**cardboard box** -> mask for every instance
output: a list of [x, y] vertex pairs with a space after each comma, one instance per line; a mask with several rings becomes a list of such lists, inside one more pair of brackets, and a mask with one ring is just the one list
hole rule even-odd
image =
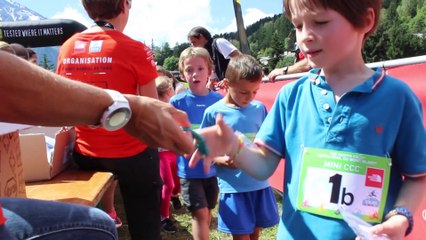
[[20, 130], [20, 144], [21, 156], [24, 168], [24, 178], [26, 182], [45, 180], [51, 179], [65, 169], [71, 161], [71, 156], [74, 145], [75, 137], [75, 132], [73, 128], [47, 127], [31, 127], [31, 128]]
[[15, 129], [11, 132], [7, 132], [12, 129], [3, 128], [3, 124], [0, 130], [3, 132], [0, 136], [0, 197], [26, 197], [24, 177], [23, 169], [23, 165], [21, 160], [19, 138], [19, 132]]

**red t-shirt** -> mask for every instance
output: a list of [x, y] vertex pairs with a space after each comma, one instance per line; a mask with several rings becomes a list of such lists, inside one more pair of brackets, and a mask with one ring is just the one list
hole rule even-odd
[[305, 57], [302, 51], [300, 51], [298, 52], [297, 61], [300, 61], [304, 59]]
[[[157, 75], [153, 54], [151, 50], [144, 44], [134, 40], [120, 32], [111, 30], [113, 31], [93, 32], [85, 32], [76, 34], [66, 41], [60, 49], [58, 60], [57, 73], [63, 76], [103, 88], [116, 90], [122, 93], [131, 94], [138, 94], [138, 87], [154, 80]], [[87, 156], [112, 158], [133, 156], [145, 150], [147, 146], [139, 140], [129, 135], [123, 130], [119, 130], [111, 132], [99, 128], [95, 129], [85, 126], [76, 126], [76, 143], [75, 150]]]
[[6, 219], [3, 215], [1, 204], [0, 205], [0, 226], [4, 225], [4, 224], [6, 221]]

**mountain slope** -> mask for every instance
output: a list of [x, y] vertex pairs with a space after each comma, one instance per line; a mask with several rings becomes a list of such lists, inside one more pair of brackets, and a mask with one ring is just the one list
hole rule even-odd
[[23, 5], [17, 3], [12, 0], [0, 0], [0, 21], [16, 21], [31, 20], [35, 20], [46, 19], [46, 18], [36, 12], [29, 9]]
[[[23, 5], [13, 1], [14, 0], [0, 0], [0, 27], [2, 22], [26, 21], [31, 20], [43, 20], [47, 18], [38, 13], [28, 8]], [[56, 68], [56, 64], [58, 52], [58, 47], [42, 47], [32, 49], [37, 53], [39, 65], [40, 63], [45, 62], [45, 67], [51, 69], [49, 70], [53, 70]]]

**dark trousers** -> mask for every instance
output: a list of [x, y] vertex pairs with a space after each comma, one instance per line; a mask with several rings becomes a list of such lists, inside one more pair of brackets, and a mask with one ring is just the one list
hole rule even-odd
[[161, 239], [160, 230], [161, 230], [160, 221], [161, 223], [160, 214], [162, 182], [159, 171], [159, 159], [157, 149], [148, 148], [136, 156], [124, 158], [102, 158], [90, 157], [74, 152], [74, 160], [82, 169], [102, 171], [109, 171], [115, 174], [117, 177], [122, 196], [130, 234], [133, 240], [157, 240]]

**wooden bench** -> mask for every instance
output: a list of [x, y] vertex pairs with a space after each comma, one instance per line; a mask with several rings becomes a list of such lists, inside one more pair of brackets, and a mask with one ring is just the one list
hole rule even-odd
[[52, 200], [85, 205], [92, 206], [96, 206], [113, 180], [113, 174], [109, 172], [84, 171], [73, 168], [68, 168], [50, 180], [26, 183], [26, 190], [27, 198], [30, 198], [44, 200]]

